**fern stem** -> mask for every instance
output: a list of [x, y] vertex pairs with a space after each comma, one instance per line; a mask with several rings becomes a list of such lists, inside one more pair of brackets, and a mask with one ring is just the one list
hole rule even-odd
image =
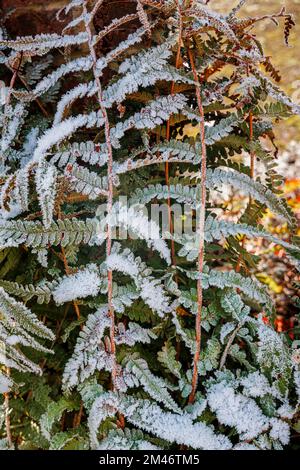
[[[61, 258], [63, 262], [65, 271], [65, 272], [68, 276], [70, 274], [70, 270], [65, 252], [65, 250], [63, 246], [60, 246], [61, 254]], [[76, 301], [73, 301], [73, 304], [76, 315], [78, 320], [80, 319], [80, 311], [78, 305]], [[58, 213], [58, 218], [62, 220], [62, 216], [60, 207], [59, 206]]]
[[94, 18], [94, 17], [99, 9], [103, 3], [104, 0], [97, 0], [97, 1], [92, 10], [90, 14], [90, 23]]
[[[108, 155], [107, 171], [108, 183], [107, 212], [109, 221], [112, 210], [113, 200], [113, 151], [111, 141], [109, 120], [106, 108], [103, 106], [102, 89], [101, 81], [97, 72], [97, 57], [94, 45], [93, 44], [93, 36], [90, 22], [86, 22], [85, 25], [86, 31], [88, 35], [88, 43], [89, 49], [93, 63], [93, 72], [97, 87], [97, 95], [100, 108], [104, 121], [105, 138], [107, 147]], [[112, 302], [113, 280], [112, 271], [108, 270], [107, 277], [108, 275], [108, 309], [111, 322], [110, 329], [110, 334], [111, 352], [113, 360], [112, 371], [112, 380], [113, 390], [116, 390], [116, 378], [117, 374], [116, 359], [115, 332], [115, 321], [114, 310]], [[107, 225], [106, 253], [108, 257], [111, 253], [112, 241], [112, 236], [110, 222]], [[86, 0], [83, 4], [83, 12], [86, 17], [88, 13], [87, 8], [87, 3]], [[99, 8], [102, 2], [97, 2], [96, 6]]]
[[[255, 152], [254, 152], [251, 147], [250, 154], [250, 175], [253, 180], [255, 177], [255, 165], [256, 157]], [[253, 115], [252, 111], [250, 111], [249, 116], [249, 134], [250, 148], [253, 141]], [[240, 253], [238, 259], [235, 270], [236, 272], [240, 272], [242, 259], [242, 253]], [[241, 247], [244, 248], [244, 247], [246, 239], [245, 235], [242, 239], [241, 243]], [[250, 197], [249, 202], [250, 206], [252, 201]]]
[[[254, 179], [255, 175], [255, 153], [251, 148], [250, 155], [250, 161], [251, 159], [250, 166], [250, 174], [252, 179]], [[249, 127], [250, 145], [253, 141], [253, 115], [252, 111], [250, 111], [249, 118]]]
[[228, 341], [223, 353], [220, 361], [219, 370], [222, 370], [225, 365], [228, 354], [230, 349], [237, 334], [242, 327], [242, 323], [239, 323], [237, 327], [235, 328]]
[[[10, 449], [13, 445], [13, 443], [11, 429], [10, 413], [9, 404], [9, 393], [5, 393], [4, 396], [4, 407], [5, 423], [5, 427], [8, 445]], [[7, 368], [6, 372], [8, 377], [9, 375], [10, 377], [10, 368]]]
[[12, 67], [13, 74], [10, 81], [8, 93], [6, 99], [5, 105], [8, 106], [10, 103], [12, 92], [15, 84], [16, 78], [17, 80], [18, 73], [20, 69], [22, 61], [23, 53], [21, 53], [20, 56], [19, 60], [18, 65], [14, 70]]
[[73, 421], [73, 428], [75, 429], [79, 427], [80, 425], [83, 414], [83, 403], [81, 402], [79, 411], [75, 415]]
[[200, 133], [202, 157], [201, 158], [201, 171], [200, 194], [199, 224], [198, 227], [199, 236], [198, 259], [198, 269], [199, 277], [197, 283], [197, 303], [198, 305], [196, 317], [196, 348], [193, 361], [192, 389], [189, 398], [189, 403], [194, 403], [198, 380], [198, 363], [200, 359], [202, 330], [201, 330], [203, 295], [202, 277], [204, 262], [204, 235], [205, 223], [206, 201], [206, 178], [207, 156], [205, 136], [204, 111], [201, 94], [201, 86], [195, 66], [193, 51], [188, 47], [188, 55], [193, 74], [194, 79], [197, 84], [196, 89], [196, 96], [198, 108], [200, 116]]
[[[182, 16], [180, 8], [178, 1], [176, 2], [179, 16], [179, 27], [178, 44], [175, 67], [178, 69], [180, 64], [181, 54], [182, 31], [183, 25]], [[168, 210], [168, 218], [170, 234], [172, 235], [174, 231], [171, 209], [171, 200], [169, 195], [167, 200]], [[171, 256], [172, 264], [176, 267], [175, 243], [171, 237]], [[168, 160], [165, 164], [165, 180], [169, 191], [170, 191], [169, 172], [169, 163]], [[166, 131], [166, 140], [169, 141], [170, 139], [170, 122], [171, 118], [169, 118], [167, 122]], [[173, 96], [175, 92], [175, 81], [173, 81], [171, 85], [171, 95]]]

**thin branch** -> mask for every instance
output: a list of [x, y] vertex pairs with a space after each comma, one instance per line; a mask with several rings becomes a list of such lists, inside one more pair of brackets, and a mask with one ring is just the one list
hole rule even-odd
[[[85, 26], [88, 36], [88, 44], [93, 63], [93, 72], [97, 87], [97, 94], [100, 108], [104, 121], [105, 137], [108, 153], [108, 169], [107, 173], [108, 179], [108, 187], [107, 208], [108, 220], [110, 220], [110, 216], [112, 212], [113, 198], [113, 151], [111, 141], [111, 133], [109, 120], [106, 108], [103, 106], [102, 87], [100, 79], [97, 70], [97, 57], [94, 45], [93, 44], [93, 36], [90, 22], [86, 22]], [[117, 376], [116, 357], [115, 334], [115, 321], [114, 310], [112, 301], [113, 285], [113, 280], [112, 271], [108, 269], [108, 310], [111, 322], [110, 329], [110, 334], [111, 352], [113, 360], [112, 371], [112, 380], [113, 390], [116, 390], [116, 380]], [[107, 226], [106, 251], [108, 257], [111, 253], [112, 241], [112, 235], [110, 223], [108, 223]], [[86, 0], [83, 5], [83, 13], [88, 17], [87, 4]], [[100, 6], [100, 1], [96, 4]]]
[[[180, 7], [177, 0], [177, 5], [179, 17], [179, 25], [178, 44], [175, 67], [178, 69], [180, 64], [181, 54], [182, 31], [183, 27], [183, 22]], [[168, 218], [170, 234], [172, 235], [174, 231], [171, 209], [171, 201], [169, 195], [167, 199], [168, 211]], [[172, 263], [175, 267], [176, 263], [175, 248], [175, 243], [173, 238], [171, 238], [171, 257]], [[165, 180], [170, 193], [169, 170], [169, 160], [165, 164]], [[166, 140], [169, 141], [170, 139], [170, 128], [171, 118], [169, 118], [167, 122], [166, 131]], [[175, 92], [175, 81], [173, 81], [171, 85], [171, 95], [173, 96]]]
[[241, 329], [242, 325], [243, 324], [239, 324], [235, 329], [231, 335], [228, 341], [223, 353], [220, 361], [219, 370], [222, 370], [226, 362], [227, 356], [235, 338], [239, 330]]
[[[4, 396], [4, 407], [5, 423], [5, 427], [7, 439], [8, 444], [9, 448], [12, 448], [13, 444], [11, 429], [10, 414], [9, 395], [9, 393], [5, 393]], [[6, 369], [7, 376], [10, 376], [10, 367]]]
[[196, 96], [198, 108], [200, 116], [200, 129], [201, 149], [202, 153], [201, 158], [201, 171], [200, 194], [199, 224], [198, 227], [199, 238], [198, 257], [198, 271], [199, 277], [197, 281], [197, 303], [196, 326], [196, 347], [193, 364], [192, 389], [189, 398], [189, 403], [194, 403], [198, 380], [198, 364], [200, 359], [202, 330], [201, 329], [203, 298], [202, 276], [204, 264], [204, 235], [205, 223], [206, 201], [206, 178], [207, 156], [207, 152], [205, 140], [205, 129], [204, 112], [201, 94], [201, 86], [195, 66], [193, 51], [188, 47], [188, 55], [193, 74], [194, 80], [197, 84], [196, 89]]
[[[65, 270], [65, 272], [68, 276], [70, 274], [70, 270], [65, 252], [65, 250], [63, 246], [60, 246], [61, 254], [61, 258], [63, 262]], [[74, 309], [78, 320], [79, 320], [81, 316], [80, 314], [80, 310], [76, 301], [74, 299], [73, 303]], [[59, 207], [58, 214], [58, 218], [61, 219], [62, 219], [61, 209]]]
[[21, 66], [23, 54], [21, 52], [19, 59], [18, 65], [15, 69], [11, 67], [9, 67], [13, 74], [11, 78], [9, 88], [6, 99], [5, 105], [8, 106], [10, 103], [11, 97], [15, 83], [16, 80]]
[[97, 0], [97, 1], [90, 14], [90, 22], [91, 22], [99, 9], [103, 3], [104, 0]]
[[[16, 78], [18, 78], [25, 87], [26, 89], [29, 93], [32, 91], [30, 87], [24, 77], [18, 73], [19, 71], [18, 69], [17, 71], [11, 66], [7, 63], [5, 63], [6, 68], [15, 74], [16, 71]], [[38, 97], [35, 97], [35, 100], [38, 106], [45, 117], [49, 117], [49, 115], [47, 111], [42, 103]], [[3, 55], [4, 57], [4, 52], [0, 52], [2, 57]], [[19, 69], [20, 67], [17, 68]]]
[[130, 14], [122, 17], [116, 20], [112, 23], [99, 32], [94, 42], [94, 46], [102, 39], [108, 34], [124, 24], [134, 20], [138, 18], [138, 14], [134, 13], [136, 14]]
[[249, 118], [249, 130], [250, 150], [250, 175], [253, 180], [255, 177], [255, 164], [256, 156], [252, 146], [253, 138], [253, 115], [252, 111], [250, 111]]

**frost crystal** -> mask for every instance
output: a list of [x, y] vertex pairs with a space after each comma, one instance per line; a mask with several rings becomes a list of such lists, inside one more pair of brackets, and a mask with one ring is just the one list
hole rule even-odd
[[256, 371], [241, 380], [241, 385], [243, 385], [244, 389], [243, 393], [247, 396], [255, 398], [257, 397], [261, 397], [271, 392], [270, 386], [268, 381], [265, 376], [260, 373], [261, 372]]
[[96, 297], [100, 289], [101, 283], [100, 277], [97, 271], [96, 265], [90, 265], [89, 267], [77, 272], [77, 273], [64, 277], [59, 283], [53, 292], [53, 297], [56, 303], [60, 304], [71, 301], [76, 299], [83, 298], [90, 296]]
[[236, 393], [232, 387], [221, 382], [213, 386], [208, 392], [208, 403], [212, 411], [216, 413], [218, 419], [221, 423], [235, 428], [240, 435], [242, 439], [253, 439], [268, 428], [268, 419], [263, 414], [253, 399], [246, 397], [239, 393]]
[[276, 418], [272, 418], [270, 421], [271, 427], [270, 433], [269, 434], [271, 438], [275, 440], [279, 440], [283, 445], [287, 445], [289, 443], [290, 439], [290, 429], [288, 423], [285, 422]]

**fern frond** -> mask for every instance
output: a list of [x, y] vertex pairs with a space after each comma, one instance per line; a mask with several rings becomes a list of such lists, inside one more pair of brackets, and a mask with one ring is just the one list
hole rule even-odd
[[64, 246], [71, 244], [77, 245], [84, 244], [92, 245], [97, 244], [97, 221], [94, 219], [88, 219], [85, 221], [74, 219], [68, 219], [64, 220], [59, 220], [56, 222], [52, 222], [48, 229], [38, 221], [6, 221], [5, 224], [0, 225], [0, 246], [12, 247], [22, 245], [33, 247], [48, 247], [48, 245], [56, 246], [60, 244]]
[[95, 370], [111, 370], [112, 362], [111, 354], [106, 351], [103, 341], [104, 330], [110, 326], [110, 320], [107, 314], [107, 307], [102, 305], [94, 314], [90, 314], [84, 327], [80, 334], [71, 357], [68, 361], [65, 368], [63, 376], [63, 386], [64, 390], [70, 390], [93, 374]]
[[51, 440], [52, 429], [55, 422], [59, 422], [62, 416], [65, 411], [70, 411], [76, 408], [75, 403], [70, 400], [63, 397], [57, 402], [51, 402], [48, 404], [46, 412], [41, 416], [40, 421], [40, 427], [42, 435], [49, 441]]
[[92, 407], [89, 417], [89, 424], [92, 448], [98, 448], [97, 431], [101, 422], [109, 416], [113, 416], [117, 410], [123, 414], [130, 423], [147, 432], [153, 434], [161, 439], [179, 444], [183, 444], [195, 449], [230, 449], [232, 445], [227, 437], [215, 434], [213, 428], [207, 426], [201, 422], [194, 424], [189, 416], [186, 414], [182, 416], [177, 414], [162, 411], [159, 406], [148, 400], [143, 400], [122, 395], [118, 396], [111, 393], [107, 393], [96, 399]]
[[159, 377], [153, 375], [149, 369], [146, 361], [136, 355], [126, 359], [126, 366], [125, 370], [130, 374], [130, 381], [128, 385], [132, 382], [131, 376], [134, 376], [144, 389], [152, 398], [158, 402], [162, 403], [167, 408], [180, 414], [181, 410], [175, 402], [167, 390], [167, 385], [163, 379]]
[[43, 222], [46, 228], [50, 227], [53, 220], [53, 216], [55, 201], [57, 185], [57, 179], [58, 175], [56, 167], [47, 163], [46, 161], [41, 161], [38, 166], [36, 172], [36, 178], [35, 178], [40, 207], [41, 207], [42, 211]]
[[[87, 169], [77, 164], [68, 164], [65, 173], [70, 180], [75, 191], [82, 194], [87, 195], [91, 200], [96, 199], [100, 196], [107, 196], [108, 184], [106, 176], [102, 177], [98, 176], [98, 174]], [[117, 183], [117, 179], [115, 177], [115, 183]]]
[[44, 34], [33, 36], [26, 36], [20, 37], [14, 40], [0, 40], [0, 46], [14, 50], [19, 52], [32, 51], [37, 51], [40, 55], [45, 54], [51, 49], [73, 45], [79, 45], [84, 43], [88, 41], [88, 37], [86, 32], [82, 32], [75, 35], [69, 35], [61, 36], [57, 34]]
[[273, 212], [288, 221], [290, 225], [294, 226], [294, 222], [289, 211], [287, 211], [286, 207], [278, 197], [270, 190], [265, 188], [261, 183], [254, 181], [248, 176], [237, 172], [233, 170], [226, 171], [219, 168], [213, 171], [208, 170], [207, 179], [207, 185], [213, 184], [215, 186], [219, 186], [223, 184], [228, 184], [234, 186], [268, 207]]
[[33, 297], [37, 297], [37, 303], [40, 304], [49, 303], [51, 299], [53, 288], [56, 283], [54, 282], [42, 282], [36, 286], [32, 284], [22, 285], [16, 282], [0, 279], [0, 286], [9, 294], [19, 297], [26, 302], [30, 301]]
[[47, 327], [37, 318], [35, 314], [30, 311], [23, 303], [18, 302], [7, 294], [1, 286], [0, 291], [0, 302], [1, 314], [4, 316], [3, 320], [13, 327], [14, 321], [28, 332], [36, 335], [42, 338], [53, 340], [55, 337], [51, 330]]

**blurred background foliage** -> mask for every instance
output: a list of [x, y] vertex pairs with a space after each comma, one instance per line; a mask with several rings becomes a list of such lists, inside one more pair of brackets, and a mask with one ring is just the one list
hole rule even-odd
[[[252, 31], [261, 41], [266, 52], [270, 57], [273, 64], [280, 74], [281, 78], [280, 84], [296, 103], [300, 104], [300, 0], [270, 0], [264, 1], [257, 0], [246, 2], [239, 16], [256, 16], [267, 15], [279, 10], [284, 6], [286, 10], [294, 15], [296, 25], [291, 34], [289, 47], [285, 46], [282, 28], [269, 21], [263, 21], [257, 24]], [[275, 246], [271, 246], [260, 241], [252, 242], [252, 252], [262, 257], [257, 269], [257, 276], [261, 282], [265, 282], [272, 293], [277, 306], [277, 328], [289, 332], [291, 339], [299, 335], [299, 311], [300, 279], [288, 261], [283, 250]], [[284, 182], [281, 188], [288, 200], [289, 204], [293, 209], [300, 225], [300, 116], [294, 116], [279, 123], [275, 126], [275, 136], [278, 149], [278, 171], [284, 178]], [[283, 235], [288, 239], [290, 235], [286, 226], [281, 224], [277, 219], [270, 215], [265, 218], [264, 223], [275, 233]], [[220, 11], [229, 11], [233, 6], [232, 0], [210, 0], [210, 5]], [[266, 148], [270, 145], [266, 140]], [[238, 201], [229, 201], [233, 204]], [[300, 235], [300, 227], [297, 234]]]

